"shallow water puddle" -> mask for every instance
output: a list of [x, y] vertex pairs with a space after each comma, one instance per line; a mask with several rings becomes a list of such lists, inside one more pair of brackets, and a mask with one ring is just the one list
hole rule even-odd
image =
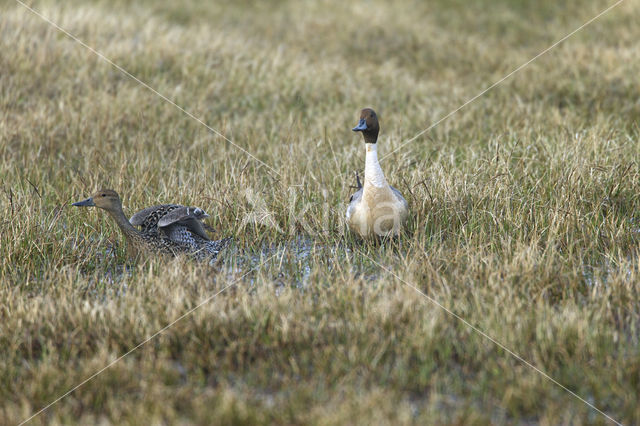
[[[269, 282], [273, 284], [276, 295], [280, 294], [285, 287], [304, 289], [310, 285], [314, 272], [321, 268], [325, 277], [337, 270], [347, 268], [354, 278], [361, 278], [368, 282], [375, 282], [383, 275], [377, 266], [362, 261], [356, 250], [344, 244], [330, 245], [324, 244], [315, 239], [303, 236], [298, 236], [292, 240], [275, 243], [266, 243], [254, 249], [235, 246], [233, 243], [222, 253], [221, 258], [211, 263], [211, 268], [216, 268], [229, 284], [237, 280], [238, 284], [251, 287], [260, 282], [260, 274], [267, 275]], [[96, 261], [90, 269], [85, 272], [89, 282], [86, 288], [88, 294], [100, 298], [108, 298], [113, 295], [118, 296], [125, 294], [128, 288], [128, 283], [140, 269], [140, 265], [125, 263], [118, 263], [116, 247], [108, 246], [96, 255]], [[103, 271], [102, 275], [96, 275], [95, 270]]]

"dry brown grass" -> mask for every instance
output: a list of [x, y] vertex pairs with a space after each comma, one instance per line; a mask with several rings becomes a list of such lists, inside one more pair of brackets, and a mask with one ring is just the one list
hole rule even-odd
[[[346, 233], [342, 219], [355, 169], [363, 169], [363, 146], [351, 130], [360, 107], [373, 105], [382, 119], [382, 156], [603, 9], [607, 1], [580, 1], [568, 6], [549, 1], [411, 2], [245, 2], [210, 4], [195, 2], [35, 2], [35, 8], [278, 170], [271, 172], [10, 0], [0, 2], [0, 281], [0, 423], [18, 423], [225, 286], [237, 284], [37, 417], [42, 423], [390, 423], [605, 423], [605, 418], [477, 334], [377, 266], [373, 258], [624, 424], [640, 423], [640, 286], [638, 260], [640, 69], [638, 1], [626, 3], [382, 163], [389, 180], [404, 192], [413, 209], [408, 232], [398, 243], [360, 244]], [[126, 259], [122, 240], [104, 214], [67, 207], [103, 185], [120, 191], [127, 211], [170, 200], [206, 208], [218, 235], [234, 235], [235, 243], [218, 269], [180, 259], [151, 259], [133, 264]]]

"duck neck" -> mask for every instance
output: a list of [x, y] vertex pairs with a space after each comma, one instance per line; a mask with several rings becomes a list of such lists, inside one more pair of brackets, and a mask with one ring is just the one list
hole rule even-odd
[[141, 233], [134, 227], [133, 227], [125, 215], [121, 207], [115, 210], [108, 210], [109, 215], [113, 218], [116, 223], [127, 239], [133, 236], [137, 236]]
[[382, 187], [387, 185], [386, 179], [378, 161], [377, 150], [377, 143], [365, 143], [366, 151], [365, 176], [365, 185], [368, 183], [376, 187]]

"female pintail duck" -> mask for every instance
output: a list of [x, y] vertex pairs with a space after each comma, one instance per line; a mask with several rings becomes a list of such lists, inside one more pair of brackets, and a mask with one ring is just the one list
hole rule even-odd
[[140, 252], [155, 252], [173, 256], [183, 253], [200, 260], [214, 260], [218, 254], [229, 242], [230, 238], [214, 241], [209, 239], [201, 221], [208, 216], [201, 208], [170, 204], [158, 205], [139, 211], [128, 220], [123, 212], [122, 205], [119, 195], [115, 191], [106, 189], [94, 193], [89, 199], [71, 204], [74, 206], [83, 207], [95, 206], [105, 210], [115, 221], [126, 238], [130, 252], [133, 256], [137, 256]]
[[366, 150], [366, 157], [364, 181], [364, 187], [361, 183], [358, 176], [357, 181], [359, 190], [352, 196], [346, 214], [347, 222], [352, 230], [362, 237], [381, 236], [395, 236], [399, 234], [408, 216], [408, 203], [398, 190], [388, 184], [379, 163], [377, 155], [377, 141], [379, 130], [379, 125], [376, 113], [371, 108], [366, 108], [361, 111], [359, 124], [351, 130], [363, 133]]

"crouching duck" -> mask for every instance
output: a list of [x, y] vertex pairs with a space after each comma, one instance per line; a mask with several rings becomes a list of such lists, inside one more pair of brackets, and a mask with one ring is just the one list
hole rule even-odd
[[397, 236], [403, 227], [408, 215], [408, 203], [398, 190], [388, 184], [378, 160], [377, 151], [377, 141], [379, 130], [378, 118], [374, 110], [366, 108], [361, 111], [360, 119], [357, 126], [351, 129], [355, 132], [362, 132], [366, 149], [366, 157], [364, 181], [364, 186], [360, 182], [359, 177], [357, 177], [358, 190], [351, 198], [346, 214], [347, 223], [352, 230], [363, 238], [378, 236], [384, 237]]
[[175, 204], [166, 204], [153, 206], [139, 211], [128, 220], [123, 212], [122, 205], [119, 195], [114, 190], [104, 189], [93, 194], [90, 198], [71, 205], [81, 207], [97, 207], [106, 211], [114, 220], [124, 235], [128, 245], [129, 253], [134, 257], [143, 252], [153, 252], [173, 256], [184, 253], [198, 260], [214, 260], [222, 249], [228, 245], [230, 238], [214, 241], [210, 239], [204, 229], [202, 220], [208, 216], [203, 209], [195, 207], [187, 207]]

